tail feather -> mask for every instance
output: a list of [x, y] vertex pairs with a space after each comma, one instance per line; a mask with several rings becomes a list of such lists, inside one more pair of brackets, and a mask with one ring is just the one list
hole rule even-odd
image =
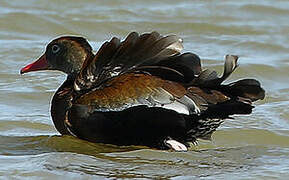
[[251, 101], [255, 101], [264, 99], [265, 95], [265, 90], [263, 89], [258, 81], [254, 79], [243, 79], [236, 82], [231, 83], [227, 85], [222, 85], [221, 88], [224, 92], [228, 93], [234, 96], [237, 96], [247, 98], [251, 100]]
[[197, 138], [210, 140], [212, 133], [217, 129], [224, 119], [231, 118], [232, 115], [239, 114], [251, 114], [254, 106], [252, 106], [252, 102], [257, 100], [264, 99], [265, 93], [264, 89], [261, 86], [260, 82], [254, 79], [243, 79], [226, 85], [222, 84], [238, 66], [237, 64], [238, 56], [227, 55], [226, 58], [223, 75], [219, 77], [216, 71], [204, 70], [189, 83], [187, 96], [195, 101], [197, 106], [201, 107], [201, 113], [197, 115], [195, 114], [191, 114], [185, 117], [188, 129], [188, 140], [194, 142]]
[[260, 82], [254, 79], [244, 79], [231, 83], [227, 85], [222, 85], [222, 82], [228, 78], [231, 74], [238, 66], [237, 62], [238, 60], [238, 56], [232, 55], [226, 55], [223, 75], [219, 78], [216, 71], [205, 70], [200, 73], [200, 75], [191, 82], [190, 85], [197, 86], [204, 88], [213, 89], [220, 91], [224, 93], [232, 98], [235, 98], [240, 97], [249, 99], [251, 101], [255, 101], [259, 100], [264, 99], [265, 95], [265, 91], [264, 90], [261, 86]]

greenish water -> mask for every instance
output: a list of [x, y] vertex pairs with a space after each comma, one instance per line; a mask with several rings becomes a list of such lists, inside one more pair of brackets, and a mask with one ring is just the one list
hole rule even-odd
[[[91, 0], [81, 1], [50, 1], [38, 0], [15, 1], [1, 0], [0, 5], [0, 179], [62, 179], [66, 177], [70, 179], [136, 178], [161, 178], [184, 179], [200, 178], [205, 179], [286, 179], [289, 174], [289, 114], [288, 110], [289, 76], [289, 21], [289, 1], [273, 0], [262, 0], [255, 2], [246, 0], [239, 2], [233, 0], [217, 1], [213, 0], [181, 1], [128, 1], [120, 0], [95, 2]], [[236, 116], [234, 120], [227, 120], [213, 136], [213, 142], [201, 141], [192, 151], [179, 153], [153, 150], [140, 147], [121, 147], [99, 144], [94, 144], [71, 137], [61, 137], [55, 130], [50, 117], [50, 98], [65, 78], [63, 74], [56, 72], [47, 72], [31, 73], [24, 76], [19, 75], [20, 68], [40, 56], [49, 40], [61, 35], [81, 35], [89, 39], [95, 50], [106, 40], [114, 36], [123, 37], [132, 31], [147, 32], [156, 30], [163, 34], [176, 34], [183, 38], [186, 51], [191, 51], [201, 56], [204, 66], [222, 71], [224, 54], [235, 54], [240, 56], [240, 66], [229, 80], [247, 77], [260, 79], [267, 92], [265, 100], [258, 102], [251, 116]]]

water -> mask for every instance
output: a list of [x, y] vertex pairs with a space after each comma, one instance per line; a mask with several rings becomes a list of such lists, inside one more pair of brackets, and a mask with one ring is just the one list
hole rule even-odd
[[[289, 68], [289, 25], [288, 21], [289, 9], [289, 1], [273, 0], [261, 0], [257, 2], [246, 0], [240, 2], [232, 0], [220, 1], [203, 0], [190, 2], [182, 1], [128, 1], [120, 0], [95, 2], [91, 0], [83, 1], [50, 1], [38, 0], [15, 1], [1, 0], [0, 5], [0, 145], [0, 179], [63, 179], [64, 176], [70, 179], [137, 178], [161, 178], [184, 179], [200, 178], [207, 179], [271, 179], [275, 178], [284, 179], [289, 176], [289, 125], [288, 100], [289, 86], [288, 82]], [[253, 114], [248, 116], [238, 116], [233, 120], [227, 120], [213, 136], [213, 142], [202, 141], [190, 151], [181, 153], [153, 150], [142, 147], [121, 147], [90, 143], [71, 137], [60, 137], [52, 124], [49, 111], [51, 97], [66, 77], [58, 72], [46, 72], [30, 73], [23, 76], [18, 75], [20, 68], [40, 56], [46, 44], [57, 36], [71, 34], [87, 37], [96, 51], [104, 40], [109, 40], [112, 36], [125, 37], [130, 31], [147, 32], [156, 30], [163, 34], [177, 34], [183, 38], [185, 49], [200, 55], [206, 67], [214, 68], [221, 72], [225, 54], [236, 54], [240, 56], [240, 65], [229, 81], [247, 76], [259, 79], [266, 90], [266, 98], [256, 104]]]

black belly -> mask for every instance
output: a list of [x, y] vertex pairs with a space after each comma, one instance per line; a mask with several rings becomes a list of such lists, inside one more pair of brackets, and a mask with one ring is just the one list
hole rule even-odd
[[180, 142], [185, 143], [187, 139], [187, 130], [188, 132], [186, 121], [183, 115], [171, 110], [169, 110], [157, 107], [150, 108], [145, 106], [140, 106], [132, 107], [122, 111], [106, 112], [91, 112], [87, 106], [73, 105], [68, 114], [68, 119], [71, 126], [69, 129], [78, 137], [93, 142], [108, 143], [118, 145], [141, 145], [159, 148], [165, 148], [163, 141], [168, 138], [174, 139]]

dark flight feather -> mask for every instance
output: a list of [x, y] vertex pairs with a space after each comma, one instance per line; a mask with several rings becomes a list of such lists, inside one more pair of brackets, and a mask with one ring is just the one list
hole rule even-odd
[[90, 89], [90, 88], [99, 86], [103, 82], [113, 77], [117, 76], [135, 68], [146, 62], [150, 62], [157, 63], [157, 62], [180, 53], [183, 47], [180, 40], [177, 36], [173, 35], [168, 36], [164, 37], [160, 36], [157, 32], [153, 32], [149, 34], [144, 34], [140, 36], [135, 32], [129, 34], [127, 38], [121, 42], [118, 38], [114, 38], [109, 42], [104, 43], [93, 59], [86, 62], [77, 78], [76, 78], [74, 86], [76, 91]]

